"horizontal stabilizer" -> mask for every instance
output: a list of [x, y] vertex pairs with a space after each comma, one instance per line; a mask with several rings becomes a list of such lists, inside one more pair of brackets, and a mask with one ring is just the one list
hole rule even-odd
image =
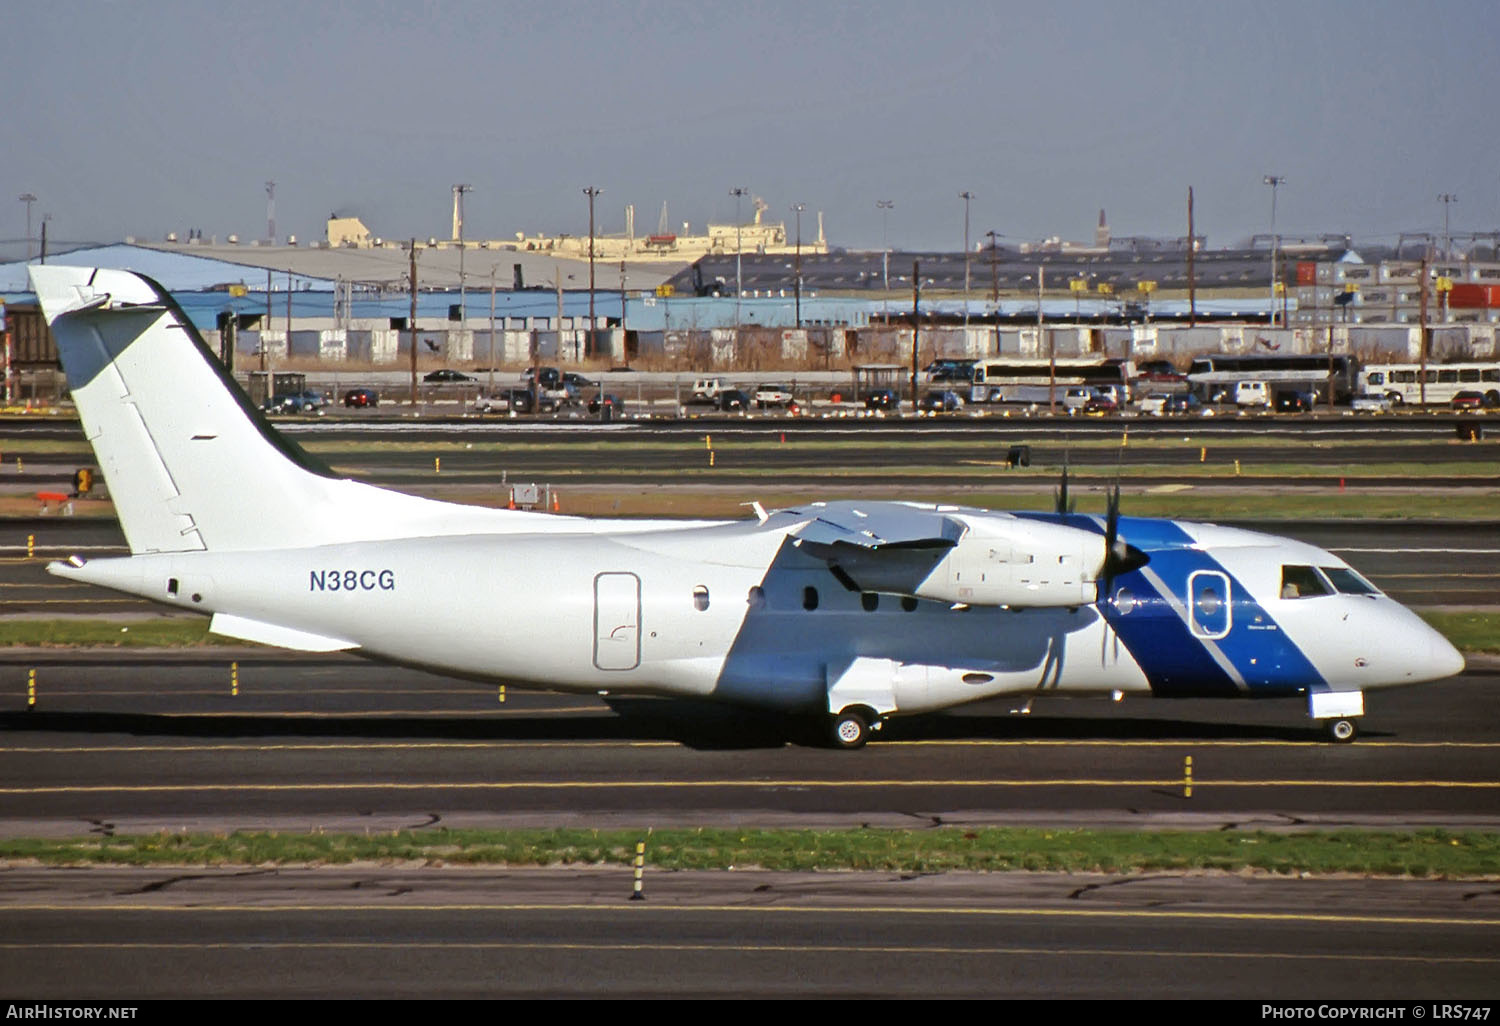
[[209, 629], [213, 633], [232, 638], [288, 649], [312, 652], [327, 652], [349, 650], [359, 647], [357, 643], [318, 635], [295, 629], [217, 612], [212, 618]]

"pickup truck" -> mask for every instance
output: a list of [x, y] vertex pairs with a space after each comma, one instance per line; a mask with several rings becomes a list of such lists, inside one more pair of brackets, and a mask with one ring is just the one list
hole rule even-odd
[[792, 402], [793, 398], [792, 392], [786, 385], [767, 383], [757, 387], [754, 393], [754, 401], [759, 408], [786, 406]]

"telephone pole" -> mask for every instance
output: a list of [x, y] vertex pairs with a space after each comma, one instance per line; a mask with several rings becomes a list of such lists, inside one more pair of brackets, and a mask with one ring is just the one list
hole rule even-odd
[[585, 337], [585, 355], [592, 352], [592, 348], [595, 319], [595, 199], [603, 190], [590, 186], [582, 188], [583, 193], [588, 197], [589, 209], [589, 318], [587, 335]]
[[410, 296], [409, 325], [411, 333], [410, 356], [410, 403], [415, 411], [417, 404], [417, 349], [418, 345], [417, 326], [417, 253], [415, 237], [411, 237], [409, 251], [409, 292]]

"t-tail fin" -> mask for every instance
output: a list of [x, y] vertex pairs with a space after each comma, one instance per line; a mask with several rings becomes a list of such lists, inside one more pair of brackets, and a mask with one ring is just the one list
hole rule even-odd
[[53, 335], [86, 436], [93, 446], [132, 553], [287, 548], [401, 536], [537, 529], [528, 515], [436, 502], [344, 480], [279, 436], [225, 371], [181, 309], [158, 284], [134, 272], [46, 265], [30, 267], [32, 282]]

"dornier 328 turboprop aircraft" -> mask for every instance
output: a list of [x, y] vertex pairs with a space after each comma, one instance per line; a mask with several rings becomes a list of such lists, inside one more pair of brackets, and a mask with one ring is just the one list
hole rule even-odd
[[339, 478], [278, 436], [252, 407], [172, 299], [155, 282], [125, 271], [36, 265], [31, 277], [59, 350], [82, 424], [109, 485], [131, 556], [52, 563], [53, 574], [211, 615], [212, 632], [304, 651], [346, 651], [441, 673], [558, 690], [707, 698], [828, 718], [833, 744], [858, 748], [891, 716], [932, 711], [989, 697], [1058, 694], [1255, 697], [1300, 696], [1336, 740], [1352, 740], [1366, 690], [1442, 679], [1462, 671], [1463, 659], [1444, 638], [1329, 552], [1296, 541], [1206, 524], [1122, 517], [1114, 500], [1107, 516], [1011, 513], [897, 502], [822, 502], [723, 523], [601, 520], [464, 506], [414, 497]]

